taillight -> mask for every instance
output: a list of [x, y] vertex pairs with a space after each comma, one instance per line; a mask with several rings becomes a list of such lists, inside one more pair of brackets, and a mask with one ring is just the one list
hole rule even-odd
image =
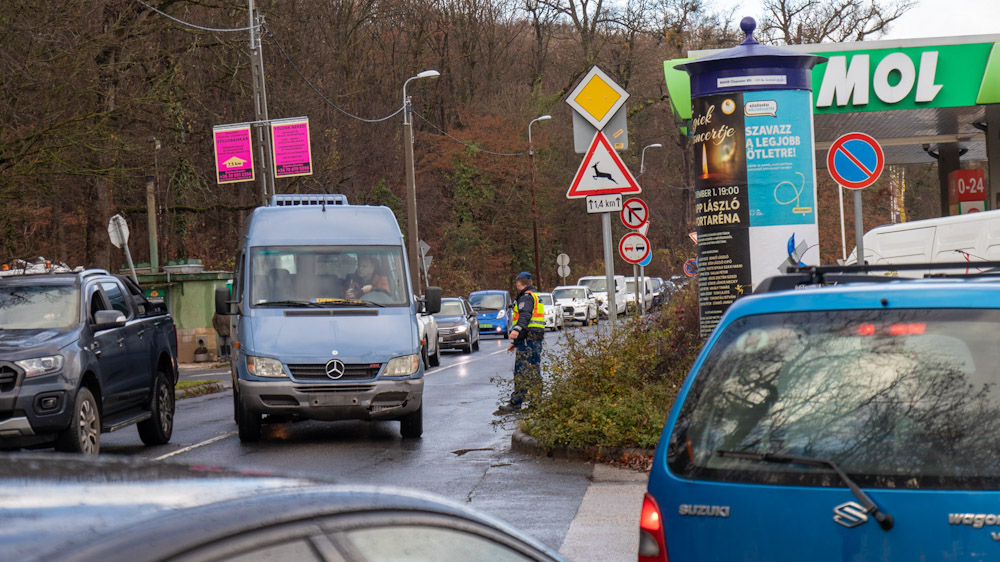
[[638, 554], [638, 562], [668, 562], [661, 513], [655, 499], [647, 492], [644, 497], [640, 519], [640, 536]]

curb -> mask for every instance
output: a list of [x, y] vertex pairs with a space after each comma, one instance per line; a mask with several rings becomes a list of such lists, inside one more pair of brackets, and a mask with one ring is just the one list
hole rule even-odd
[[543, 456], [557, 459], [587, 461], [604, 462], [625, 457], [644, 456], [652, 457], [655, 452], [654, 449], [602, 447], [571, 447], [558, 445], [549, 450], [539, 441], [519, 428], [513, 432], [511, 439], [511, 451], [538, 456]]
[[226, 391], [228, 387], [218, 383], [199, 386], [192, 389], [181, 391], [175, 391], [175, 400], [179, 400], [197, 397]]

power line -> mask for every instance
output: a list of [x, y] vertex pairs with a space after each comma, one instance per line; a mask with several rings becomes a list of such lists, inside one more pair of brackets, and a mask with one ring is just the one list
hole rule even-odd
[[493, 155], [511, 157], [528, 155], [527, 151], [512, 153], [495, 152], [481, 148], [473, 143], [464, 141], [455, 137], [433, 123], [415, 111], [414, 114], [443, 135], [454, 141], [474, 150]]
[[385, 121], [394, 117], [405, 109], [401, 107], [389, 115], [381, 118], [373, 119], [362, 118], [347, 111], [338, 106], [325, 95], [302, 73], [298, 67], [285, 51], [283, 47], [271, 31], [265, 27], [264, 32], [267, 37], [273, 40], [279, 51], [285, 59], [292, 67], [301, 79], [318, 95], [328, 104], [341, 113], [351, 118], [368, 123], [376, 123]]
[[199, 30], [213, 32], [237, 32], [248, 31], [252, 28], [250, 26], [239, 28], [213, 28], [201, 26], [182, 20], [160, 10], [141, 0], [135, 0], [139, 3], [151, 10], [180, 24]]

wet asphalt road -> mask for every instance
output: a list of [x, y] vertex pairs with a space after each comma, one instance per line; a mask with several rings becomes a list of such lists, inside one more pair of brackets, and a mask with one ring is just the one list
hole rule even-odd
[[[102, 436], [102, 453], [188, 463], [207, 464], [332, 480], [341, 483], [402, 486], [435, 493], [498, 517], [558, 551], [579, 508], [595, 470], [592, 464], [539, 458], [510, 452], [510, 439], [516, 420], [500, 420], [492, 414], [503, 397], [492, 377], [510, 378], [514, 356], [505, 352], [508, 341], [495, 336], [483, 337], [480, 350], [471, 354], [443, 350], [441, 365], [427, 371], [424, 394], [424, 431], [421, 440], [402, 440], [398, 422], [300, 422], [265, 425], [262, 442], [244, 445], [237, 437], [230, 391], [178, 401], [172, 443], [157, 447], [144, 448], [134, 427]], [[229, 383], [228, 369], [184, 369], [181, 378], [213, 378]], [[549, 333], [546, 338], [546, 353], [558, 353], [559, 333]], [[595, 328], [567, 327], [577, 333]]]

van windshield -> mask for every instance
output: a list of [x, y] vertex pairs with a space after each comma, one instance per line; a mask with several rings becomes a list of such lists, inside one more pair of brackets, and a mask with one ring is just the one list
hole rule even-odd
[[1000, 423], [1000, 347], [996, 343], [1000, 310], [867, 310], [785, 313], [741, 318], [727, 326], [702, 365], [674, 426], [668, 449], [670, 470], [685, 478], [807, 486], [841, 486], [829, 471], [794, 465], [779, 465], [718, 456], [719, 450], [821, 458], [835, 461], [862, 486], [878, 488], [969, 489], [1000, 486], [1000, 434], [991, 429]]
[[607, 283], [605, 278], [598, 279], [580, 279], [579, 284], [590, 288], [592, 292], [607, 292]]
[[333, 306], [366, 304], [386, 306], [408, 306], [409, 300], [401, 248], [392, 246], [271, 246], [252, 248], [250, 268], [250, 301], [255, 306], [265, 306], [269, 303], [308, 306]]
[[497, 293], [472, 293], [469, 298], [469, 302], [472, 307], [477, 310], [489, 310], [494, 311], [504, 309], [505, 300], [503, 294]]

